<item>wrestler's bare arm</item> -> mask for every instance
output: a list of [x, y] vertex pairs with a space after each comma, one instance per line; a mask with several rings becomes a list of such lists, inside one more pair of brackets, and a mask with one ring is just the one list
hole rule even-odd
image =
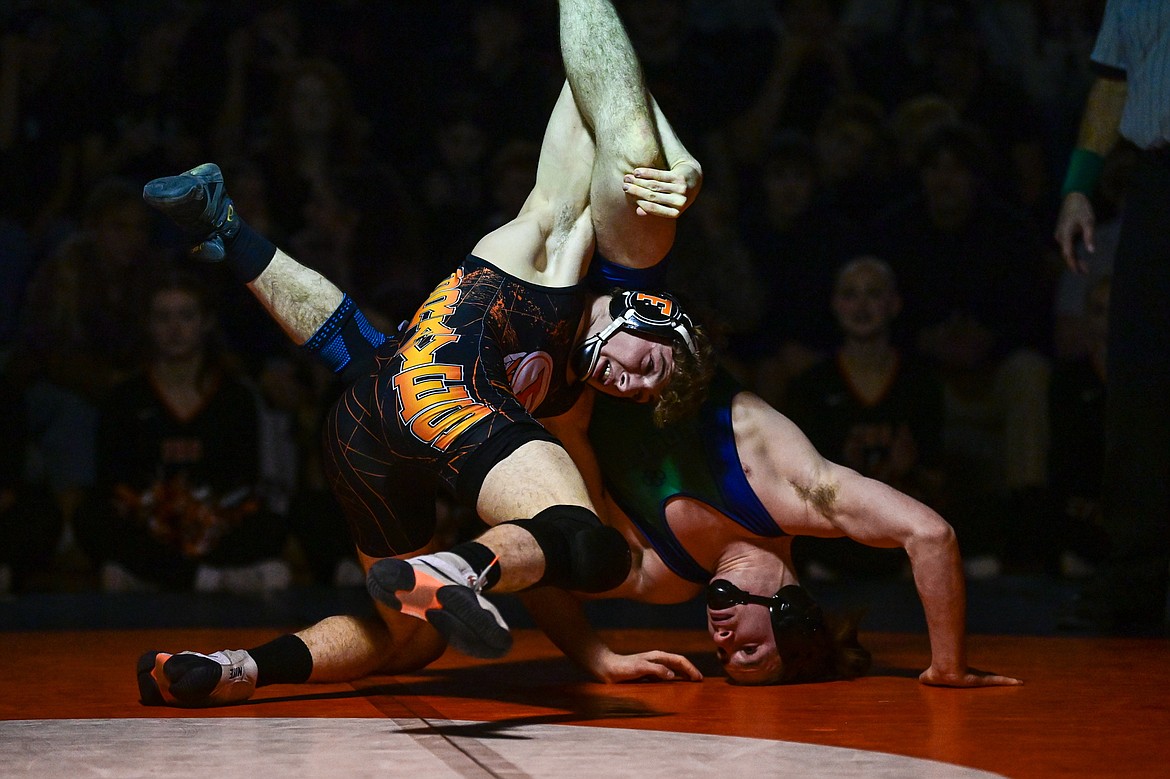
[[[609, 683], [645, 678], [669, 680], [700, 680], [702, 676], [690, 661], [680, 655], [658, 651], [622, 655], [612, 651], [587, 621], [577, 596], [554, 588], [545, 587], [521, 593], [520, 597], [538, 625], [561, 651], [601, 681]], [[598, 507], [613, 503], [606, 500], [599, 466], [587, 435], [594, 395], [587, 391], [567, 414], [542, 421], [564, 446], [584, 478], [592, 503]], [[626, 597], [627, 590], [634, 589], [641, 572], [641, 544], [626, 532], [630, 523], [624, 522], [620, 528], [632, 547], [631, 572], [625, 583], [616, 590], [593, 597]], [[604, 522], [613, 525], [606, 511], [599, 514]]]
[[663, 114], [656, 101], [651, 96], [650, 101], [666, 160], [666, 170], [643, 167], [636, 168], [624, 175], [623, 184], [626, 196], [633, 199], [639, 216], [656, 216], [670, 219], [677, 218], [693, 203], [702, 187], [703, 173], [700, 163], [684, 146]]
[[585, 617], [578, 599], [573, 594], [553, 588], [545, 587], [523, 592], [520, 597], [540, 627], [554, 644], [571, 659], [600, 681], [610, 683], [647, 679], [657, 679], [667, 681], [702, 681], [702, 675], [688, 659], [681, 655], [655, 650], [625, 655], [616, 653], [608, 647]]
[[516, 218], [480, 239], [473, 249], [474, 254], [519, 278], [546, 286], [563, 287], [578, 283], [593, 254], [594, 236], [589, 205], [589, 190], [594, 151], [593, 140], [583, 123], [569, 87], [565, 84], [550, 117], [542, 142], [535, 184]]
[[1019, 684], [1019, 680], [978, 671], [967, 666], [965, 622], [965, 585], [957, 541], [951, 526], [929, 507], [887, 485], [824, 459], [793, 423], [752, 393], [741, 393], [733, 400], [733, 422], [737, 445], [749, 482], [779, 526], [793, 535], [844, 536], [873, 547], [903, 547], [909, 557], [917, 590], [924, 610], [931, 647], [931, 665], [919, 678], [926, 684], [962, 687]]

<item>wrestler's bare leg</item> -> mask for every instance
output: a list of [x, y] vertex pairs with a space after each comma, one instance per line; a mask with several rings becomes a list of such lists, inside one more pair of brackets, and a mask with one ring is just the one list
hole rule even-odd
[[[429, 623], [375, 602], [378, 617], [332, 616], [294, 634], [303, 643], [311, 658], [311, 671], [306, 681], [316, 683], [353, 681], [374, 673], [401, 673], [421, 669], [439, 657], [446, 649], [446, 641]], [[547, 442], [534, 442], [523, 446], [493, 469], [486, 478], [479, 507], [489, 522], [530, 516], [563, 498], [580, 505], [588, 505], [585, 488], [563, 449]], [[528, 532], [510, 524], [491, 528], [478, 539], [502, 560], [500, 590], [513, 592], [537, 582], [544, 573], [544, 560], [540, 548]], [[220, 666], [233, 670], [240, 666], [249, 674], [250, 694], [257, 681], [255, 660], [239, 650], [230, 650], [219, 664], [203, 655], [197, 670], [208, 676], [198, 697], [188, 696], [183, 705], [216, 705], [244, 699], [242, 692], [233, 692], [234, 698], [225, 699]], [[163, 667], [172, 655], [149, 653], [155, 666], [153, 680], [167, 694], [166, 702], [172, 702]], [[358, 552], [359, 561], [366, 573], [379, 559]], [[436, 546], [430, 545], [398, 557], [403, 559], [437, 551]], [[269, 667], [266, 672], [270, 678], [279, 675], [282, 669]]]
[[419, 670], [438, 658], [446, 648], [446, 642], [429, 624], [378, 606], [383, 618], [342, 615], [329, 617], [295, 634], [303, 641], [313, 657], [313, 667], [308, 682], [319, 683], [354, 681], [374, 673], [394, 674]]
[[[530, 517], [548, 506], [567, 503], [591, 508], [585, 485], [562, 446], [538, 440], [524, 445], [494, 467], [485, 479], [477, 506], [480, 516], [492, 526], [476, 540], [491, 549], [501, 561], [501, 578], [492, 591], [515, 592], [536, 584], [544, 574], [544, 557], [533, 536], [518, 526], [498, 523], [517, 518]], [[439, 656], [446, 646], [441, 636], [428, 624], [377, 603], [380, 620], [338, 615], [328, 618], [296, 634], [306, 644], [314, 660], [310, 682], [353, 681], [376, 671], [389, 673], [421, 669]], [[378, 560], [358, 553], [364, 571]], [[412, 557], [434, 549], [424, 549], [402, 557]]]
[[[375, 602], [377, 617], [362, 617], [347, 615], [331, 616], [294, 634], [304, 642], [312, 657], [312, 671], [308, 681], [316, 683], [353, 681], [374, 673], [402, 673], [421, 669], [439, 657], [446, 648], [446, 642], [432, 626]], [[363, 554], [358, 550], [358, 557], [364, 571], [368, 572], [371, 565], [378, 560]], [[419, 554], [435, 550], [432, 546], [410, 554]]]
[[544, 558], [539, 546], [528, 532], [514, 525], [498, 524], [512, 519], [532, 517], [544, 509], [556, 505], [573, 505], [585, 507], [596, 513], [582, 477], [564, 448], [546, 441], [533, 441], [522, 446], [491, 469], [484, 481], [477, 504], [477, 513], [492, 527], [477, 540], [497, 554], [501, 561], [501, 580], [492, 590], [498, 592], [515, 592], [536, 584], [544, 575]]
[[[565, 450], [556, 444], [540, 441], [525, 444], [494, 467], [485, 479], [476, 509], [492, 527], [477, 539], [501, 560], [501, 578], [495, 589], [502, 592], [516, 592], [537, 583], [544, 574], [544, 556], [532, 535], [516, 525], [497, 524], [513, 518], [530, 517], [550, 505], [569, 504], [591, 508], [586, 486]], [[339, 682], [356, 680], [375, 672], [398, 673], [421, 669], [441, 655], [447, 644], [431, 625], [378, 603], [378, 618], [361, 618], [347, 615], [329, 617], [295, 634], [304, 643], [312, 659], [310, 682]], [[217, 686], [209, 685], [202, 705], [216, 705]], [[377, 559], [359, 553], [359, 560], [367, 574]], [[435, 551], [434, 547], [426, 547], [401, 557], [410, 557]]]
[[674, 220], [639, 218], [634, 200], [623, 191], [623, 177], [638, 167], [664, 168], [670, 165], [636, 53], [610, 0], [560, 0], [561, 48], [565, 71], [584, 121], [592, 130], [596, 145], [591, 188], [592, 216], [599, 252], [611, 261], [636, 267], [647, 267], [660, 261], [672, 245], [675, 233]]
[[342, 302], [343, 294], [339, 288], [319, 273], [301, 264], [278, 248], [273, 259], [257, 278], [247, 284], [250, 291], [295, 344], [302, 345], [311, 338]]

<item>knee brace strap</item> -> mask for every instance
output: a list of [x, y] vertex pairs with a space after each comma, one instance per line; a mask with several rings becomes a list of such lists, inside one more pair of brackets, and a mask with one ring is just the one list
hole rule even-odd
[[568, 505], [557, 505], [546, 509], [529, 519], [514, 520], [508, 524], [519, 525], [533, 536], [545, 556], [545, 572], [539, 583], [579, 592], [598, 593], [610, 590], [620, 585], [629, 573], [632, 553], [620, 532], [602, 524], [593, 512], [583, 507]]
[[375, 350], [386, 341], [386, 336], [371, 325], [349, 296], [345, 295], [340, 305], [301, 348], [316, 357], [336, 374], [340, 375], [348, 383], [372, 368]]

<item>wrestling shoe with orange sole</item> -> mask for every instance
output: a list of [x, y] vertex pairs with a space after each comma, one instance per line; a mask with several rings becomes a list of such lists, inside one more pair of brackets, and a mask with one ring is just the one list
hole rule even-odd
[[137, 676], [141, 703], [152, 706], [205, 707], [226, 705], [247, 700], [254, 692], [258, 675], [257, 665], [246, 650], [222, 650], [209, 655], [188, 651], [172, 654], [150, 650], [140, 657], [137, 667]]
[[435, 627], [457, 651], [478, 658], [498, 658], [506, 654], [512, 647], [512, 637], [505, 622], [496, 607], [481, 594], [483, 574], [476, 574], [459, 556], [448, 553], [436, 553], [406, 560], [392, 559], [380, 560], [371, 566], [367, 580], [367, 589], [375, 600], [393, 609], [426, 621]]

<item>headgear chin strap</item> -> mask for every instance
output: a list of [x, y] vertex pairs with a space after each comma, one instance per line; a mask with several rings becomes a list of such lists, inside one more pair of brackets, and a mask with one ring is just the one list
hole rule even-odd
[[795, 585], [782, 586], [774, 595], [767, 597], [746, 593], [727, 580], [715, 579], [707, 587], [707, 604], [710, 609], [721, 610], [737, 605], [750, 604], [763, 605], [769, 609], [775, 642], [783, 664], [781, 683], [797, 681], [814, 681], [832, 678], [835, 674], [832, 639], [820, 608], [802, 587]]
[[601, 356], [601, 349], [609, 339], [621, 329], [627, 329], [635, 333], [681, 341], [691, 353], [695, 353], [694, 341], [692, 337], [693, 321], [682, 309], [676, 298], [667, 293], [654, 294], [636, 291], [624, 291], [613, 294], [610, 301], [609, 312], [613, 321], [600, 332], [586, 339], [574, 352], [572, 366], [580, 381], [586, 381], [596, 368]]

